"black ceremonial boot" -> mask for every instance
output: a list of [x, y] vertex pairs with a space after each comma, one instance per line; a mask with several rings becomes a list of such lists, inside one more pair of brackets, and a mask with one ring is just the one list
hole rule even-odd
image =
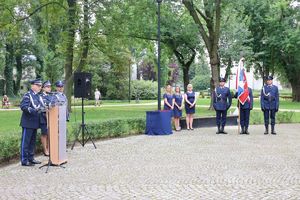
[[245, 129], [242, 125], [240, 134], [245, 134]]
[[268, 133], [268, 125], [265, 125], [265, 130], [264, 134], [267, 135]]
[[224, 131], [224, 126], [222, 126], [221, 131], [221, 133], [226, 134], [228, 133]]
[[250, 134], [248, 131], [248, 126], [247, 128], [246, 126], [245, 131], [244, 133], [248, 135]]
[[274, 125], [272, 125], [271, 128], [271, 134], [276, 135], [276, 133], [274, 129]]
[[221, 133], [219, 124], [217, 128], [218, 128], [218, 129], [216, 133], [216, 134], [220, 134]]

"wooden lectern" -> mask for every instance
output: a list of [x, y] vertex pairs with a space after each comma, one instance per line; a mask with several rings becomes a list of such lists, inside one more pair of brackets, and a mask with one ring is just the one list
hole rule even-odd
[[60, 165], [67, 162], [66, 143], [66, 105], [58, 105], [48, 110], [48, 131], [50, 156], [50, 160], [52, 165]]

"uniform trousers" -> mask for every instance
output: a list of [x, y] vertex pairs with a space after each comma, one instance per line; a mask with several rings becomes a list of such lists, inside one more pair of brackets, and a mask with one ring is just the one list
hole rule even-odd
[[36, 141], [37, 129], [26, 128], [22, 127], [22, 133], [21, 150], [21, 162], [22, 164], [26, 164], [29, 160], [29, 162], [33, 160], [34, 158], [35, 145]]

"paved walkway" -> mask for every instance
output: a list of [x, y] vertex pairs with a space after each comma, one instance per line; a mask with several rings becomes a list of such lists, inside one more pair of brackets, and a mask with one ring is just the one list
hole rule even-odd
[[[45, 169], [38, 169], [38, 166], [32, 167], [21, 167], [19, 163], [0, 168], [0, 199], [103, 199], [107, 200], [128, 199], [214, 199], [218, 200], [233, 199], [268, 199], [273, 200], [291, 199], [295, 200], [300, 198], [300, 124], [277, 125], [278, 135], [263, 135], [263, 125], [251, 126], [251, 135], [238, 135], [235, 127], [227, 127], [228, 135], [215, 135], [215, 128], [205, 128], [179, 132], [169, 136], [147, 136], [143, 135], [97, 142], [97, 149], [93, 149], [90, 143], [83, 148], [78, 145], [73, 151], [68, 149], [69, 161], [64, 169], [52, 166], [48, 174], [44, 173]], [[46, 161], [45, 157], [40, 156], [36, 159]]]

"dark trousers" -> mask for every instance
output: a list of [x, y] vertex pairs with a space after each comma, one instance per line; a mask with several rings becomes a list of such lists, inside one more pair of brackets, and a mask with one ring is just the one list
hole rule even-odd
[[271, 126], [274, 126], [275, 124], [275, 113], [276, 115], [275, 109], [271, 110], [264, 110], [264, 120], [265, 126], [268, 126], [269, 124], [269, 118], [271, 118]]
[[250, 110], [251, 109], [240, 109], [240, 123], [241, 127], [243, 127], [248, 128], [249, 126]]
[[21, 163], [24, 164], [28, 162], [28, 161], [32, 161], [34, 158], [35, 147], [36, 139], [37, 129], [24, 128], [23, 126], [22, 130], [22, 134], [21, 149]]
[[216, 123], [219, 128], [220, 124], [223, 128], [224, 127], [226, 123], [227, 111], [228, 110], [217, 110], [216, 113]]

